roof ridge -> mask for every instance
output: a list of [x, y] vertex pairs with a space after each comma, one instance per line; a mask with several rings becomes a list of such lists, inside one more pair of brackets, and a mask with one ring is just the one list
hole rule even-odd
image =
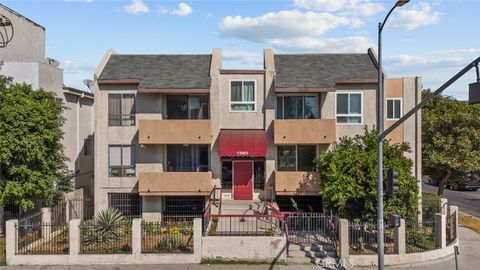
[[45, 29], [46, 28], [41, 25], [30, 19], [16, 11], [10, 8], [5, 5], [0, 3], [0, 7], [4, 7], [3, 8], [17, 16], [22, 18], [33, 24], [38, 27], [42, 28], [44, 31]]

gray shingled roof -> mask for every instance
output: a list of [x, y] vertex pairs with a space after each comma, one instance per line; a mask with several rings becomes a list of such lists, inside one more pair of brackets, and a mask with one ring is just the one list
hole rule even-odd
[[210, 79], [209, 75], [210, 69], [211, 55], [118, 55], [114, 54], [109, 59], [98, 79], [140, 79], [140, 83], [139, 88], [210, 88]]
[[287, 54], [281, 55], [274, 55], [274, 59], [276, 72], [275, 86], [280, 88], [283, 87], [309, 87], [322, 88], [335, 87], [335, 81], [338, 79], [371, 79], [377, 77], [377, 71], [373, 62], [368, 54]]

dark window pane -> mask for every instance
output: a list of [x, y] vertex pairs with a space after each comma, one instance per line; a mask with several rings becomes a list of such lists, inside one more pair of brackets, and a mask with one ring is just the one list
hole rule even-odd
[[316, 146], [314, 145], [298, 145], [297, 147], [298, 155], [297, 153], [298, 159], [298, 171], [313, 171], [314, 165], [314, 160], [316, 156]]
[[223, 161], [222, 164], [222, 188], [225, 189], [231, 189], [232, 187], [232, 161]]
[[188, 119], [188, 97], [186, 96], [169, 95], [166, 99], [167, 99], [167, 118], [170, 119]]
[[167, 145], [167, 171], [176, 172], [199, 172], [208, 171], [208, 145]]
[[336, 103], [337, 109], [336, 108], [337, 114], [348, 114], [348, 94], [337, 94], [337, 105]]
[[394, 110], [394, 114], [396, 119], [400, 118], [401, 116], [401, 100], [395, 100], [394, 103], [395, 103]]
[[231, 101], [242, 101], [242, 82], [240, 81], [233, 81], [235, 82], [231, 82], [231, 97], [230, 95]]
[[281, 171], [295, 171], [296, 169], [296, 149], [295, 145], [280, 145], [277, 147], [278, 165], [278, 170]]
[[109, 126], [120, 126], [121, 124], [121, 94], [109, 94], [108, 97], [108, 108]]
[[285, 96], [284, 99], [284, 119], [299, 119], [303, 118], [303, 98], [300, 96]]
[[393, 104], [393, 100], [387, 100], [387, 119], [392, 119], [394, 115], [393, 110], [394, 112]]
[[283, 97], [277, 97], [276, 115], [276, 118], [279, 119], [283, 119]]
[[361, 94], [350, 94], [350, 114], [361, 114]]
[[208, 97], [206, 96], [190, 96], [188, 97], [189, 107], [188, 109], [189, 113], [189, 119], [208, 119]]
[[125, 216], [132, 217], [141, 217], [142, 211], [142, 200], [138, 193], [108, 193], [108, 204], [109, 208], [117, 209], [122, 212]]
[[307, 119], [314, 119], [318, 118], [318, 108], [317, 101], [315, 96], [305, 96], [304, 99], [304, 118]]
[[261, 160], [263, 161], [254, 161], [254, 189], [259, 189], [263, 190], [264, 189], [265, 177], [265, 161]]
[[165, 213], [199, 213], [203, 212], [204, 207], [205, 203], [205, 197], [201, 196], [165, 196]]

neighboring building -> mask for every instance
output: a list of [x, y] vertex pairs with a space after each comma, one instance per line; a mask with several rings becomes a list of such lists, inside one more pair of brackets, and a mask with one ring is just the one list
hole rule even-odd
[[0, 14], [9, 18], [14, 27], [15, 34], [12, 41], [4, 48], [0, 48], [0, 61], [4, 62], [0, 69], [0, 74], [12, 77], [14, 82], [31, 84], [34, 89], [42, 88], [55, 93], [57, 98], [61, 100], [66, 108], [63, 114], [65, 121], [63, 128], [64, 136], [63, 143], [65, 155], [69, 160], [67, 164], [69, 169], [75, 173], [75, 188], [85, 188], [85, 192], [92, 196], [93, 174], [93, 94], [69, 87], [65, 87], [63, 83], [63, 70], [59, 68], [59, 62], [49, 58], [45, 58], [45, 28], [0, 3]]
[[[291, 207], [291, 197], [303, 208], [322, 209], [317, 173], [313, 172], [313, 160], [320, 152], [329, 150], [340, 137], [363, 134], [365, 125], [371, 129], [375, 126], [377, 77], [376, 62], [372, 52], [361, 54], [274, 54], [271, 49], [264, 50], [264, 68], [259, 70], [228, 70], [222, 68], [221, 50], [215, 48], [212, 54], [198, 55], [122, 55], [108, 51], [95, 73], [95, 210], [111, 207], [118, 208], [127, 214], [150, 219], [159, 219], [163, 216], [186, 213], [201, 213], [206, 199], [214, 185], [222, 187], [224, 199], [243, 200], [265, 199], [265, 187], [272, 187], [278, 204], [283, 210]], [[421, 85], [419, 78], [387, 79], [386, 86], [386, 116], [390, 119], [396, 118], [419, 102]], [[414, 150], [409, 156], [416, 164], [412, 171], [419, 180], [421, 175], [420, 117], [417, 115], [389, 137], [395, 141], [408, 141]]]

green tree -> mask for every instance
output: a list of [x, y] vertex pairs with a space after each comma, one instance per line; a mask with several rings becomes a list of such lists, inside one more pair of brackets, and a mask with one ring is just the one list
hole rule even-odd
[[[377, 130], [368, 131], [365, 127], [365, 134], [352, 137], [344, 137], [334, 146], [333, 150], [321, 154], [316, 160], [317, 169], [320, 175], [320, 188], [323, 201], [325, 207], [334, 211], [341, 217], [357, 221], [371, 221], [376, 219], [377, 207], [377, 146]], [[386, 139], [384, 145], [384, 168], [392, 168], [399, 173], [400, 190], [392, 197], [385, 197], [385, 213], [393, 212], [399, 214], [407, 220], [415, 220], [417, 215], [418, 195], [417, 181], [412, 175], [412, 161], [405, 157], [404, 153], [410, 151], [408, 143], [392, 144]]]
[[[448, 181], [452, 176], [461, 175], [469, 171], [480, 171], [480, 106], [476, 105], [470, 105], [465, 101], [460, 101], [448, 96], [439, 96], [434, 99], [423, 108], [422, 113], [422, 128], [423, 166], [426, 173], [439, 180], [438, 195], [442, 195]], [[422, 94], [424, 98], [432, 94], [431, 90], [424, 90]]]
[[71, 190], [71, 173], [67, 169], [61, 141], [63, 135], [61, 128], [64, 121], [61, 115], [63, 110], [62, 104], [56, 100], [53, 93], [42, 90], [33, 90], [31, 86], [26, 84], [13, 84], [11, 79], [0, 75], [0, 204], [14, 203], [20, 205], [24, 211], [33, 208], [36, 200], [49, 204], [63, 191]]

